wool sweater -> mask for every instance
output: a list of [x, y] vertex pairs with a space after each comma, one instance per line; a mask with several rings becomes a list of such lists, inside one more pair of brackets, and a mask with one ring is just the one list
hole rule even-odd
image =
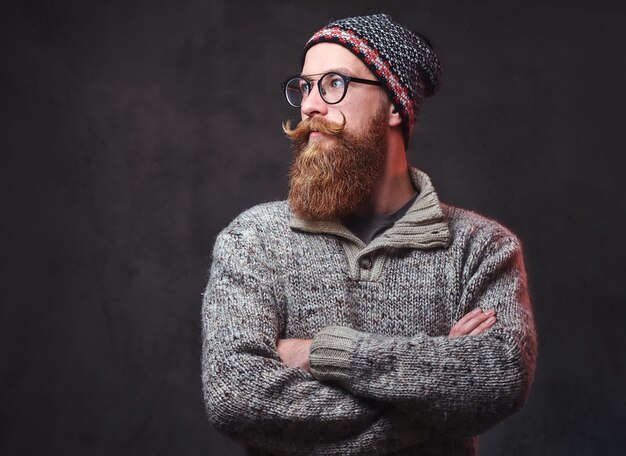
[[[215, 428], [244, 444], [251, 455], [474, 455], [476, 436], [522, 407], [532, 382], [536, 353], [536, 338], [520, 241], [507, 228], [478, 214], [441, 203], [427, 175], [413, 167], [410, 176], [419, 195], [407, 213], [389, 229], [366, 245], [339, 222], [311, 222], [293, 216], [286, 201], [261, 204], [242, 213], [218, 235], [202, 309], [203, 332], [202, 379], [204, 398], [209, 419]], [[282, 365], [275, 347], [278, 338], [314, 338], [310, 354], [311, 372]], [[481, 335], [447, 338], [454, 323], [476, 307], [496, 310], [497, 323]]]

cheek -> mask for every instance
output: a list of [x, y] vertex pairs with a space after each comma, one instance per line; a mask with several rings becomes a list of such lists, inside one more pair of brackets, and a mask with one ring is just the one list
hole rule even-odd
[[354, 115], [350, 116], [346, 115], [347, 122], [346, 125], [346, 130], [353, 133], [360, 133], [367, 127], [368, 123], [368, 118], [364, 116], [360, 115]]
[[348, 124], [357, 129], [361, 128], [368, 123], [368, 120], [371, 116], [373, 111], [374, 105], [363, 102], [361, 103], [352, 103], [346, 106], [342, 111], [346, 118]]
[[346, 129], [357, 127], [361, 121], [361, 115], [357, 109], [355, 109], [355, 106], [346, 104], [340, 103], [341, 106], [334, 107], [333, 109], [329, 111], [325, 118], [330, 121], [334, 123], [341, 124], [345, 117], [346, 125]]

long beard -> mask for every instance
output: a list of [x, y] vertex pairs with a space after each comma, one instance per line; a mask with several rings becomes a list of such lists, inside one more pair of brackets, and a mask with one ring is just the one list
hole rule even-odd
[[[386, 110], [379, 110], [364, 130], [356, 134], [345, 131], [345, 117], [343, 124], [332, 123], [320, 118], [314, 118], [300, 122], [295, 129], [291, 129], [289, 123], [283, 124], [283, 129], [292, 142], [293, 158], [290, 169], [290, 185], [288, 199], [292, 211], [301, 218], [312, 220], [332, 220], [353, 213], [371, 197], [381, 180], [385, 170], [386, 149], [385, 124]], [[324, 138], [308, 142], [310, 131], [319, 131], [335, 139], [331, 143]]]

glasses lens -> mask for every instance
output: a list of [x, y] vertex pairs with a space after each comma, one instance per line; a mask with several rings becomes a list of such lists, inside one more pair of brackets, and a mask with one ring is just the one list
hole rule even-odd
[[342, 100], [346, 90], [346, 83], [342, 76], [336, 73], [327, 73], [319, 81], [321, 93], [323, 98], [327, 103], [332, 104], [337, 103]]
[[302, 101], [305, 95], [308, 94], [308, 84], [304, 79], [300, 78], [293, 78], [286, 84], [285, 88], [285, 92], [287, 100], [291, 105], [295, 107], [299, 107], [302, 105]]

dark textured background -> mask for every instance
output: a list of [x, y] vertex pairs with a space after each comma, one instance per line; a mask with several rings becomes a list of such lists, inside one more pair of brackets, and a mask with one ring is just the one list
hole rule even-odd
[[300, 50], [306, 39], [330, 19], [384, 10], [430, 38], [443, 60], [444, 89], [426, 103], [410, 152], [411, 160], [430, 174], [443, 201], [476, 210], [509, 226], [523, 238], [540, 339], [540, 356], [534, 388], [526, 408], [482, 437], [480, 455], [622, 455], [626, 451], [624, 378], [625, 364], [625, 198], [621, 155], [625, 152], [625, 14], [624, 2], [446, 1], [281, 1], [257, 2], [190, 0], [166, 2], [4, 1], [0, 15], [1, 288], [0, 333], [0, 455], [240, 455], [239, 447], [216, 434], [206, 420], [201, 399], [199, 312], [214, 237], [237, 213], [255, 204], [285, 196], [289, 151], [279, 127], [282, 120], [298, 114], [287, 107], [278, 88], [283, 77], [299, 70]]

